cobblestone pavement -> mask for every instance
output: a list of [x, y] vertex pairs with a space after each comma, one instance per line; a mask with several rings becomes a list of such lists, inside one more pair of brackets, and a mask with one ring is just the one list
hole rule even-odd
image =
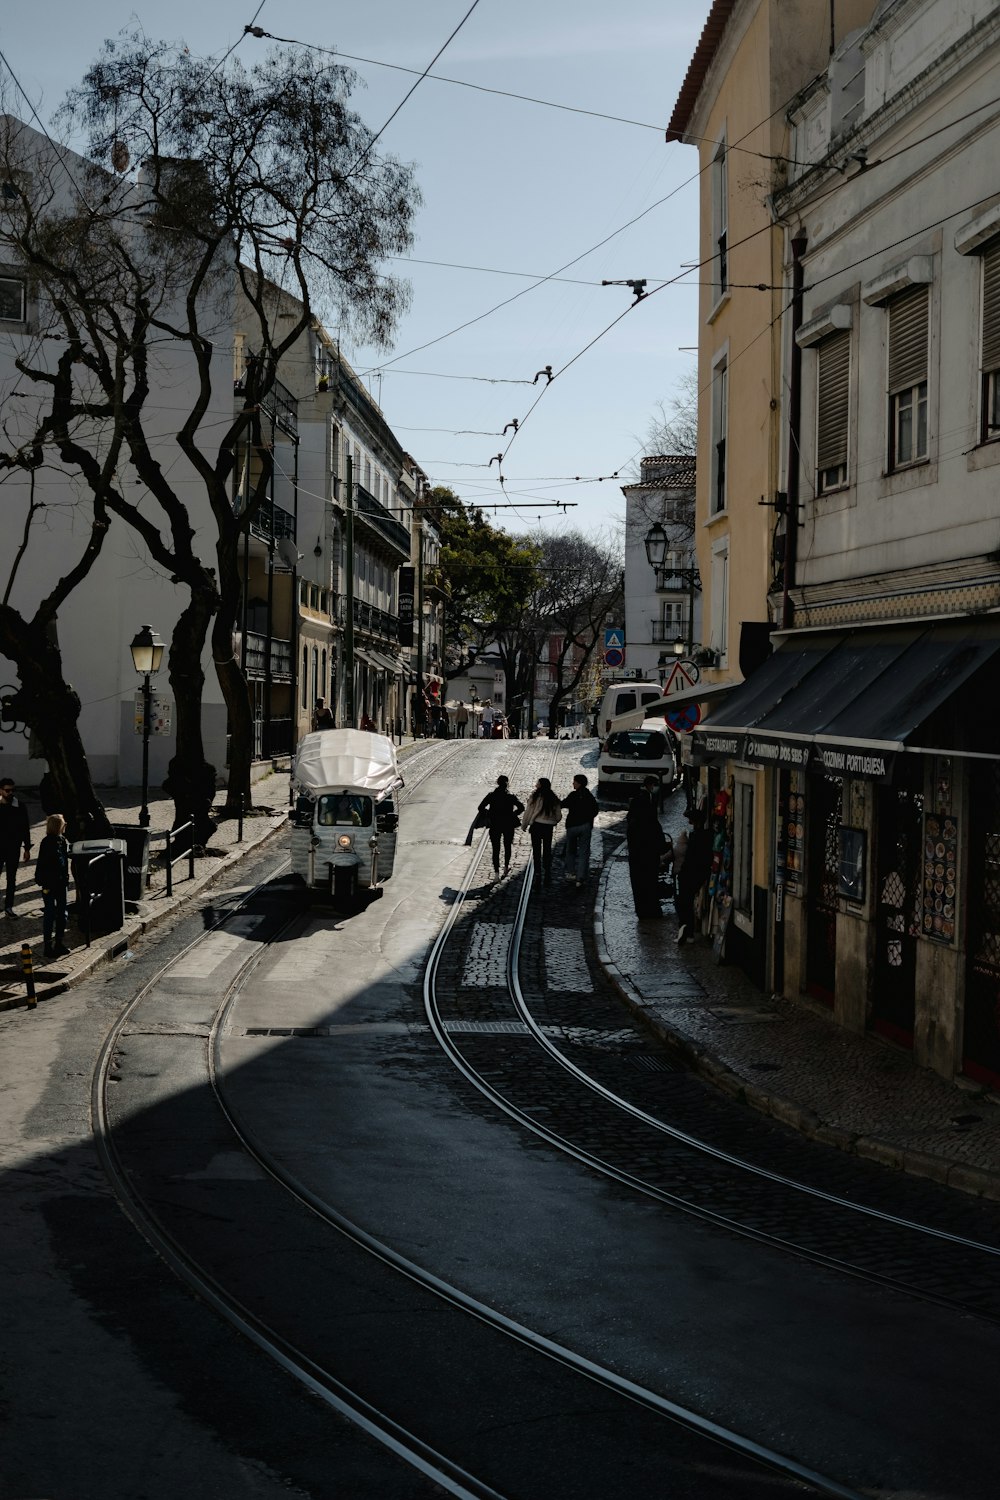
[[[663, 921], [637, 921], [633, 911], [624, 846], [606, 864], [600, 884], [594, 922], [598, 958], [631, 1009], [698, 1072], [745, 1103], [827, 1145], [1000, 1202], [1000, 1097], [978, 1086], [948, 1081], [914, 1064], [910, 1056], [875, 1037], [852, 1035], [801, 1003], [763, 994], [737, 969], [717, 964], [709, 940], [699, 937], [677, 949], [675, 915], [669, 909]], [[681, 808], [669, 810], [664, 823], [676, 835]]]

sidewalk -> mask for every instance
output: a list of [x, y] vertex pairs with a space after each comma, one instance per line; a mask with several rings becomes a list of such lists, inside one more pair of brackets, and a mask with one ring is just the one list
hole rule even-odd
[[[196, 857], [194, 879], [189, 878], [187, 858], [173, 868], [173, 894], [167, 897], [165, 870], [154, 859], [151, 863], [151, 881], [136, 911], [127, 911], [124, 927], [117, 931], [93, 938], [90, 949], [73, 918], [74, 887], [70, 888], [70, 919], [64, 940], [71, 952], [60, 960], [46, 960], [43, 956], [41, 891], [34, 881], [35, 860], [45, 821], [28, 788], [25, 795], [32, 821], [32, 859], [18, 865], [16, 921], [0, 917], [0, 1011], [26, 1005], [26, 988], [22, 968], [21, 945], [31, 945], [36, 995], [39, 1001], [57, 995], [99, 965], [127, 950], [131, 941], [172, 914], [186, 899], [213, 883], [288, 821], [288, 772], [273, 771], [253, 785], [254, 809], [244, 818], [242, 842], [238, 842], [237, 820], [221, 821], [204, 857]], [[141, 799], [138, 788], [97, 788], [112, 823], [137, 826]], [[152, 855], [165, 846], [162, 835], [170, 828], [174, 813], [173, 802], [154, 793], [149, 802]], [[217, 794], [216, 809], [224, 806], [226, 793]]]
[[594, 919], [599, 959], [626, 1002], [695, 1071], [740, 1100], [824, 1144], [1000, 1202], [1000, 1097], [978, 1086], [951, 1082], [915, 1065], [910, 1056], [875, 1037], [852, 1035], [803, 1004], [763, 994], [737, 969], [718, 965], [709, 940], [699, 937], [678, 949], [673, 911], [660, 922], [639, 922], [634, 914], [624, 847], [604, 865]]

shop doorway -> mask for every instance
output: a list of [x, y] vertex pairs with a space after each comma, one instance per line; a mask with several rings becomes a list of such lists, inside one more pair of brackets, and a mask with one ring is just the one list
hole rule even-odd
[[842, 780], [836, 776], [810, 777], [807, 800], [808, 832], [807, 867], [807, 930], [806, 983], [807, 993], [833, 1008], [836, 983], [836, 934], [838, 903], [839, 852], [839, 830], [842, 819]]
[[922, 764], [914, 759], [914, 764], [896, 768], [902, 784], [878, 788], [876, 798], [875, 946], [871, 998], [871, 1023], [873, 1030], [902, 1046], [913, 1049], [917, 944], [921, 907], [922, 845]]
[[962, 1070], [967, 1076], [995, 1088], [1000, 1088], [1000, 762], [984, 762], [972, 774], [967, 893], [968, 918], [967, 931], [966, 988]]

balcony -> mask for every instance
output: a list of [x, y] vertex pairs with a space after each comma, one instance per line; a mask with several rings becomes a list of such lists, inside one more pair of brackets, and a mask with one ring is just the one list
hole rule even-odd
[[697, 591], [701, 591], [701, 580], [697, 566], [686, 567], [665, 564], [655, 567], [655, 587], [657, 592], [669, 593]]
[[391, 643], [398, 643], [399, 620], [397, 615], [393, 615], [355, 597], [353, 602], [354, 612], [354, 625], [356, 629], [364, 630]]
[[[255, 632], [247, 631], [245, 657], [246, 673], [249, 678], [263, 679], [267, 676], [267, 652], [268, 640], [266, 636]], [[272, 637], [270, 641], [270, 676], [272, 680], [290, 681], [292, 676], [291, 641]]]
[[356, 517], [362, 520], [402, 555], [403, 560], [408, 560], [410, 555], [410, 533], [402, 523], [394, 518], [384, 506], [362, 486], [355, 484], [355, 509]]
[[651, 630], [650, 643], [658, 645], [665, 644], [673, 645], [676, 640], [680, 638], [686, 641], [689, 635], [689, 624], [687, 618], [682, 618], [665, 621], [659, 618], [651, 620]]
[[[276, 378], [270, 390], [260, 397], [260, 410], [276, 425], [294, 439], [298, 438], [297, 398]], [[256, 359], [254, 351], [244, 344], [237, 344], [237, 370], [235, 384], [235, 393], [238, 397], [244, 393], [247, 364]]]

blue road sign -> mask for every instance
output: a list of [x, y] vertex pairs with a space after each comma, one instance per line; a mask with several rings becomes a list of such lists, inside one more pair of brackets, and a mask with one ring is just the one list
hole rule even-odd
[[613, 627], [605, 629], [604, 636], [604, 646], [606, 651], [609, 649], [624, 649], [625, 643], [624, 631], [623, 627]]

